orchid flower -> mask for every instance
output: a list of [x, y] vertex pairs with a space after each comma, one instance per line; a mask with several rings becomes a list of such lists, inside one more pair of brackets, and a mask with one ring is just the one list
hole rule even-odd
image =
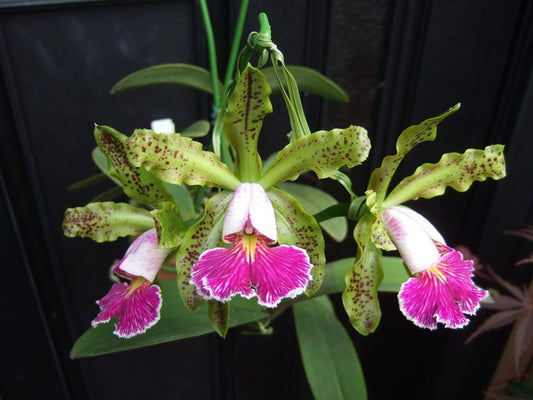
[[227, 302], [235, 293], [247, 298], [257, 295], [258, 303], [267, 307], [276, 307], [282, 299], [288, 297], [293, 298], [302, 293], [312, 278], [310, 271], [312, 267], [306, 251], [294, 246], [286, 246], [268, 247], [267, 244], [277, 243], [277, 231], [274, 210], [265, 190], [258, 183], [242, 183], [236, 190], [226, 212], [223, 228], [223, 240], [234, 245], [230, 248], [216, 248], [205, 251], [193, 267], [190, 280], [197, 288], [199, 292], [204, 298]]
[[354, 231], [354, 236], [358, 245], [356, 262], [346, 275], [346, 288], [343, 294], [343, 303], [353, 325], [361, 334], [368, 334], [377, 328], [381, 315], [377, 293], [383, 274], [381, 266], [381, 252], [398, 250], [411, 273], [417, 275], [401, 285], [399, 296], [400, 310], [418, 326], [435, 329], [439, 321], [451, 329], [466, 326], [469, 320], [462, 314], [474, 314], [486, 293], [472, 283], [473, 263], [464, 259], [461, 253], [447, 246], [443, 238], [428, 220], [401, 204], [407, 201], [442, 195], [449, 186], [460, 192], [468, 190], [474, 181], [483, 181], [488, 178], [499, 179], [505, 177], [505, 164], [502, 145], [491, 145], [482, 150], [469, 148], [464, 154], [454, 153], [444, 154], [438, 163], [420, 165], [413, 174], [404, 179], [388, 194], [388, 188], [393, 176], [404, 156], [419, 143], [435, 140], [437, 124], [459, 109], [459, 103], [446, 112], [405, 129], [397, 140], [396, 154], [387, 156], [383, 160], [381, 166], [373, 171], [366, 192], [366, 206], [369, 211], [359, 219]]
[[160, 288], [156, 285], [151, 285], [171, 249], [159, 248], [156, 230], [151, 229], [137, 237], [127, 250], [123, 258], [113, 269], [115, 274], [130, 281], [130, 283], [123, 282], [113, 284], [109, 292], [101, 299], [96, 302], [100, 308], [100, 312], [92, 322], [93, 327], [99, 324], [108, 322], [112, 318], [118, 318], [115, 328], [114, 334], [122, 338], [129, 338], [142, 333], [157, 323], [160, 317], [160, 310], [162, 303]]
[[469, 321], [464, 314], [475, 314], [480, 305], [480, 301], [487, 296], [488, 292], [475, 286], [472, 281], [474, 267], [472, 260], [465, 260], [460, 252], [447, 246], [442, 236], [429, 221], [419, 214], [404, 206], [395, 206], [381, 211], [381, 217], [387, 233], [397, 248], [411, 274], [416, 275], [403, 284], [398, 295], [400, 309], [404, 315], [416, 325], [424, 328], [437, 329], [437, 322], [444, 323], [447, 328], [460, 328], [466, 326]]
[[[204, 215], [185, 232], [176, 256], [178, 287], [185, 304], [191, 309], [196, 309], [208, 298], [210, 308], [216, 302], [225, 304], [236, 293], [247, 298], [257, 296], [259, 304], [274, 308], [283, 298], [295, 296], [303, 292], [310, 294], [319, 289], [324, 273], [324, 240], [317, 221], [304, 210], [295, 198], [274, 186], [289, 180], [295, 180], [303, 171], [312, 170], [321, 178], [331, 177], [342, 166], [354, 167], [366, 159], [370, 146], [366, 131], [362, 127], [351, 126], [347, 128], [316, 132], [292, 141], [280, 151], [265, 171], [257, 149], [259, 135], [265, 115], [273, 111], [269, 98], [270, 88], [265, 77], [258, 69], [248, 66], [240, 74], [214, 129], [224, 136], [235, 151], [234, 172], [216, 154], [202, 150], [201, 144], [179, 134], [162, 135], [148, 130], [137, 130], [125, 143], [129, 162], [168, 183], [209, 186], [223, 189], [206, 201]], [[226, 332], [223, 326], [218, 332]]]

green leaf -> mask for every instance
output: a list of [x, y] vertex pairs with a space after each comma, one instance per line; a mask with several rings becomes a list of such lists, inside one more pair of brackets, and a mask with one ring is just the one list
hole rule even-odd
[[225, 303], [217, 301], [211, 301], [211, 299], [208, 303], [208, 315], [214, 329], [222, 338], [225, 338], [228, 330], [228, 326], [230, 313], [229, 303]]
[[403, 131], [396, 142], [396, 154], [387, 156], [383, 160], [381, 166], [373, 171], [369, 180], [368, 189], [375, 191], [377, 196], [375, 200], [379, 207], [382, 203], [391, 180], [398, 166], [405, 155], [417, 145], [424, 142], [435, 140], [437, 132], [437, 125], [447, 117], [455, 112], [461, 107], [459, 103], [445, 112], [435, 117], [427, 119], [420, 124], [410, 126]]
[[114, 201], [118, 198], [124, 195], [124, 193], [121, 187], [113, 187], [97, 195], [90, 200], [89, 203], [104, 202], [110, 201]]
[[153, 217], [158, 238], [158, 247], [163, 248], [173, 248], [178, 247], [181, 243], [183, 234], [185, 230], [179, 208], [172, 202], [162, 203], [161, 209], [152, 210], [150, 213]]
[[515, 396], [522, 400], [533, 400], [533, 382], [524, 380], [522, 381], [508, 381], [508, 388], [511, 395]]
[[[296, 197], [306, 211], [310, 214], [314, 215], [338, 203], [334, 197], [323, 191], [314, 187], [295, 183], [284, 183], [279, 185], [279, 188], [291, 194]], [[346, 217], [336, 217], [320, 223], [320, 225], [324, 231], [330, 235], [335, 241], [340, 242], [344, 240], [347, 234], [348, 227]]]
[[152, 174], [145, 170], [132, 165], [127, 157], [125, 144], [128, 137], [110, 127], [96, 125], [94, 133], [95, 138], [100, 150], [107, 156], [109, 173], [119, 181], [122, 188], [127, 196], [139, 203], [157, 207], [159, 204], [173, 200], [162, 182]]
[[343, 304], [352, 325], [360, 334], [367, 335], [375, 330], [379, 324], [381, 313], [377, 291], [383, 277], [383, 273], [381, 267], [381, 252], [372, 242], [370, 228], [375, 217], [371, 214], [367, 214], [359, 220], [354, 230], [354, 237], [358, 246], [355, 264], [345, 275], [345, 279], [346, 287], [342, 296]]
[[232, 192], [226, 191], [222, 191], [210, 199], [206, 205], [204, 215], [201, 220], [187, 230], [182, 240], [182, 243], [176, 255], [176, 263], [178, 286], [182, 299], [189, 309], [194, 310], [204, 303], [204, 299], [197, 294], [195, 286], [190, 283], [192, 266], [199, 258], [202, 253], [209, 249], [223, 246], [222, 235], [223, 223], [226, 209], [232, 197]]
[[[383, 278], [378, 289], [381, 292], [385, 292], [398, 293], [402, 284], [410, 278], [406, 268], [401, 257], [386, 256], [382, 256], [381, 261], [383, 274]], [[343, 292], [346, 286], [345, 278], [348, 271], [354, 264], [354, 258], [346, 258], [327, 263], [325, 267], [325, 273], [323, 283], [320, 289], [315, 296]]]
[[193, 219], [197, 216], [195, 209], [193, 200], [191, 194], [188, 189], [185, 185], [180, 185], [163, 182], [166, 188], [174, 200], [174, 201], [179, 207], [180, 212], [182, 216], [185, 221]]
[[[115, 84], [111, 90], [112, 95], [113, 94], [126, 90], [152, 85], [161, 84], [176, 84], [190, 87], [204, 91], [211, 94], [213, 93], [213, 87], [210, 72], [200, 67], [193, 65], [175, 63], [177, 64], [165, 64], [153, 66], [139, 70], [125, 77]], [[222, 91], [222, 83], [219, 83]]]
[[193, 138], [203, 137], [208, 134], [211, 126], [207, 120], [198, 120], [185, 128], [181, 131], [181, 135]]
[[257, 143], [265, 115], [272, 112], [272, 106], [269, 99], [270, 88], [263, 74], [257, 69], [249, 65], [243, 72], [236, 83], [234, 90], [228, 99], [223, 119], [225, 132], [229, 141], [236, 151], [235, 169], [238, 178], [245, 182], [255, 182], [262, 173], [261, 159], [257, 151]]
[[67, 191], [75, 191], [79, 190], [107, 181], [107, 176], [103, 173], [99, 173], [90, 176], [74, 183], [67, 187]]
[[[163, 302], [161, 313], [161, 318], [156, 325], [149, 329], [146, 333], [127, 339], [121, 339], [113, 334], [114, 327], [113, 323], [102, 324], [88, 330], [77, 340], [70, 354], [71, 358], [79, 358], [124, 351], [201, 335], [214, 331], [205, 309], [194, 313], [189, 311], [182, 302], [176, 290], [175, 281], [166, 281], [161, 284]], [[237, 298], [230, 302], [231, 315], [228, 325], [231, 327], [266, 318], [268, 314], [262, 311], [256, 302]]]
[[222, 163], [214, 153], [202, 150], [202, 144], [179, 134], [159, 134], [147, 129], [138, 129], [126, 142], [126, 150], [133, 165], [144, 168], [166, 182], [177, 184], [200, 185], [214, 186], [234, 190], [240, 183], [227, 166]]
[[[301, 91], [325, 97], [340, 102], [347, 102], [349, 98], [346, 92], [337, 84], [319, 72], [310, 68], [298, 66], [287, 66], [287, 68], [292, 74], [297, 83], [300, 90]], [[263, 68], [262, 71], [268, 80], [273, 92], [280, 92], [280, 86], [278, 81], [275, 76], [274, 67]]]
[[99, 203], [89, 203], [86, 207], [68, 208], [65, 212], [65, 217], [63, 223], [63, 230], [66, 237], [87, 237], [97, 242], [113, 241], [120, 237], [129, 236], [136, 236], [154, 227], [154, 222], [149, 212], [143, 209], [132, 206], [126, 203], [103, 202]]
[[329, 177], [342, 166], [353, 167], [361, 163], [367, 158], [370, 147], [370, 142], [367, 135], [367, 131], [363, 127], [351, 126], [345, 129], [336, 129], [329, 131], [319, 131], [296, 140], [279, 151], [276, 158], [259, 181], [262, 186], [267, 189], [279, 183], [289, 180], [295, 180], [302, 171], [310, 169], [314, 171], [320, 179]]
[[315, 293], [321, 286], [324, 274], [324, 269], [325, 259], [324, 252], [325, 245], [321, 230], [315, 219], [303, 209], [297, 199], [287, 193], [277, 189], [271, 189], [268, 194], [273, 206], [275, 212], [276, 218], [278, 238], [279, 243], [283, 245], [292, 245], [304, 249], [307, 253], [313, 266], [311, 272], [313, 279], [308, 284], [306, 291], [308, 295]]
[[354, 346], [348, 334], [341, 323], [337, 318], [331, 300], [326, 295], [293, 305], [296, 330], [304, 368], [315, 400], [339, 400], [343, 399], [350, 400], [354, 399], [363, 400], [367, 398], [366, 387], [362, 369]]
[[106, 156], [99, 147], [95, 147], [92, 153], [92, 155], [93, 161], [98, 168], [111, 180], [117, 184], [119, 186], [121, 186], [121, 182], [110, 174], [109, 169], [107, 158]]
[[504, 145], [490, 145], [483, 150], [477, 149], [468, 149], [464, 154], [454, 153], [444, 154], [439, 162], [435, 164], [426, 163], [418, 167], [414, 174], [401, 181], [386, 198], [383, 204], [384, 208], [401, 204], [409, 200], [415, 200], [419, 198], [431, 198], [443, 194], [448, 186], [460, 192], [468, 190], [474, 181], [485, 181], [488, 177], [497, 180], [506, 176], [505, 161], [503, 153]]

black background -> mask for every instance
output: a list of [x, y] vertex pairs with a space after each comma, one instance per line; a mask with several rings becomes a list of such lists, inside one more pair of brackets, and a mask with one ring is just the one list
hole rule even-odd
[[[0, 173], [2, 189], [0, 200], [1, 335], [0, 394], [6, 400], [40, 397], [47, 399], [307, 399], [312, 397], [301, 364], [290, 311], [275, 322], [275, 334], [266, 337], [242, 336], [237, 329], [222, 341], [215, 334], [133, 351], [74, 361], [67, 356], [74, 340], [87, 329], [97, 310], [95, 303], [109, 288], [108, 267], [125, 249], [126, 241], [97, 245], [87, 239], [63, 238], [60, 226], [65, 208], [83, 205], [103, 188], [67, 193], [66, 186], [97, 171], [89, 155], [94, 146], [93, 123], [102, 123], [128, 133], [156, 118], [172, 117], [178, 129], [210, 114], [209, 97], [182, 87], [151, 87], [111, 96], [108, 89], [123, 76], [138, 69], [160, 63], [181, 62], [208, 66], [205, 42], [198, 6], [194, 1], [28, 1], [0, 0]], [[371, 169], [394, 150], [394, 140], [404, 127], [440, 113], [460, 100], [462, 109], [440, 125], [437, 143], [422, 144], [407, 157], [397, 174], [401, 179], [423, 162], [437, 162], [442, 153], [497, 143], [505, 143], [508, 175], [504, 181], [476, 183], [468, 193], [449, 192], [446, 196], [410, 204], [433, 222], [452, 245], [465, 244], [508, 279], [520, 284], [530, 278], [528, 267], [513, 267], [515, 261], [528, 255], [529, 243], [501, 233], [533, 222], [531, 171], [533, 91], [533, 2], [485, 0], [388, 1], [384, 0], [329, 0], [251, 1], [245, 33], [257, 29], [256, 16], [261, 10], [269, 14], [274, 39], [290, 64], [305, 65], [321, 70], [347, 90], [352, 101], [343, 105], [312, 96], [303, 98], [312, 131], [358, 124], [367, 128], [374, 148], [368, 161], [350, 172], [356, 190], [362, 194]], [[488, 385], [509, 329], [489, 333], [466, 347], [462, 343], [488, 314], [484, 312], [462, 331], [418, 329], [400, 315], [394, 295], [382, 295], [383, 320], [376, 333], [362, 338], [350, 328], [337, 295], [333, 297], [340, 317], [353, 337], [365, 372], [370, 399], [477, 399]], [[267, 117], [260, 144], [263, 156], [283, 146], [289, 126], [280, 97], [275, 97], [275, 114]], [[238, 1], [210, 1], [219, 54], [227, 54]], [[352, 240], [341, 245], [329, 243], [328, 258], [350, 257], [356, 252]], [[345, 200], [345, 195], [335, 182], [315, 182]]]

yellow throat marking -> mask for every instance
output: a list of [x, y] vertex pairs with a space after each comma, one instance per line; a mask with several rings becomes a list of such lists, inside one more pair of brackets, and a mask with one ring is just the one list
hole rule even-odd
[[145, 282], [147, 281], [145, 278], [141, 277], [136, 277], [131, 283], [128, 292], [126, 296], [129, 296]]
[[255, 250], [257, 243], [257, 235], [255, 234], [248, 234], [244, 233], [242, 236], [242, 240], [243, 246], [246, 252], [246, 258], [248, 262], [253, 262], [255, 258]]

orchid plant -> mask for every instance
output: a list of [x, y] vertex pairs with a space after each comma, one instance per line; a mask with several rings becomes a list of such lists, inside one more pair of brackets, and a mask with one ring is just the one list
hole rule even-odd
[[[130, 202], [94, 201], [85, 206], [67, 209], [63, 225], [66, 237], [88, 237], [100, 243], [123, 237], [135, 238], [120, 262], [113, 267], [113, 273], [129, 282], [114, 283], [108, 293], [96, 303], [101, 307], [90, 328], [76, 343], [71, 355], [81, 357], [118, 351], [206, 333], [213, 330], [224, 338], [230, 326], [245, 325], [261, 333], [269, 332], [270, 321], [292, 305], [302, 357], [311, 388], [316, 398], [366, 396], [363, 375], [352, 343], [335, 315], [328, 293], [342, 292], [343, 303], [352, 326], [364, 336], [377, 329], [381, 316], [377, 290], [398, 292], [400, 310], [419, 327], [436, 329], [439, 322], [450, 328], [463, 328], [469, 321], [464, 314], [474, 314], [487, 292], [472, 283], [473, 264], [448, 244], [428, 220], [402, 203], [443, 194], [448, 187], [465, 192], [474, 182], [506, 176], [502, 145], [445, 154], [437, 164], [424, 164], [389, 192], [390, 180], [405, 155], [421, 142], [435, 140], [438, 124], [460, 108], [458, 104], [442, 114], [404, 130], [396, 143], [396, 154], [385, 157], [380, 167], [373, 171], [364, 195], [356, 197], [349, 177], [344, 172], [366, 161], [371, 147], [366, 129], [354, 125], [341, 129], [310, 132], [299, 94], [301, 88], [340, 100], [346, 96], [338, 86], [315, 71], [299, 67], [286, 67], [283, 55], [272, 40], [267, 16], [261, 13], [259, 33], [253, 32], [241, 52], [232, 51], [224, 84], [218, 81], [213, 37], [205, 1], [200, 1], [210, 49], [211, 71], [181, 64], [151, 67], [128, 76], [115, 86], [114, 91], [155, 83], [178, 83], [204, 89], [214, 96], [215, 113], [210, 150], [191, 138], [206, 132], [210, 125], [202, 120], [181, 133], [175, 133], [173, 125], [154, 125], [152, 129], [137, 129], [129, 137], [108, 126], [96, 125], [94, 135], [98, 146], [92, 154], [98, 166], [130, 198]], [[257, 150], [264, 118], [273, 111], [269, 98], [273, 88], [283, 96], [291, 125], [287, 145], [264, 161]], [[346, 218], [357, 221], [353, 233], [356, 258], [326, 262], [323, 231], [342, 242], [346, 234]], [[311, 171], [320, 179], [335, 179], [348, 191], [351, 203], [338, 203], [332, 196], [316, 188], [290, 182]], [[175, 271], [177, 286], [157, 278], [160, 271]], [[243, 1], [233, 49], [239, 42], [247, 1]], [[319, 377], [335, 373], [339, 385], [332, 388]], [[383, 251], [398, 250], [401, 257], [382, 256]], [[189, 313], [200, 308], [206, 312]]]

